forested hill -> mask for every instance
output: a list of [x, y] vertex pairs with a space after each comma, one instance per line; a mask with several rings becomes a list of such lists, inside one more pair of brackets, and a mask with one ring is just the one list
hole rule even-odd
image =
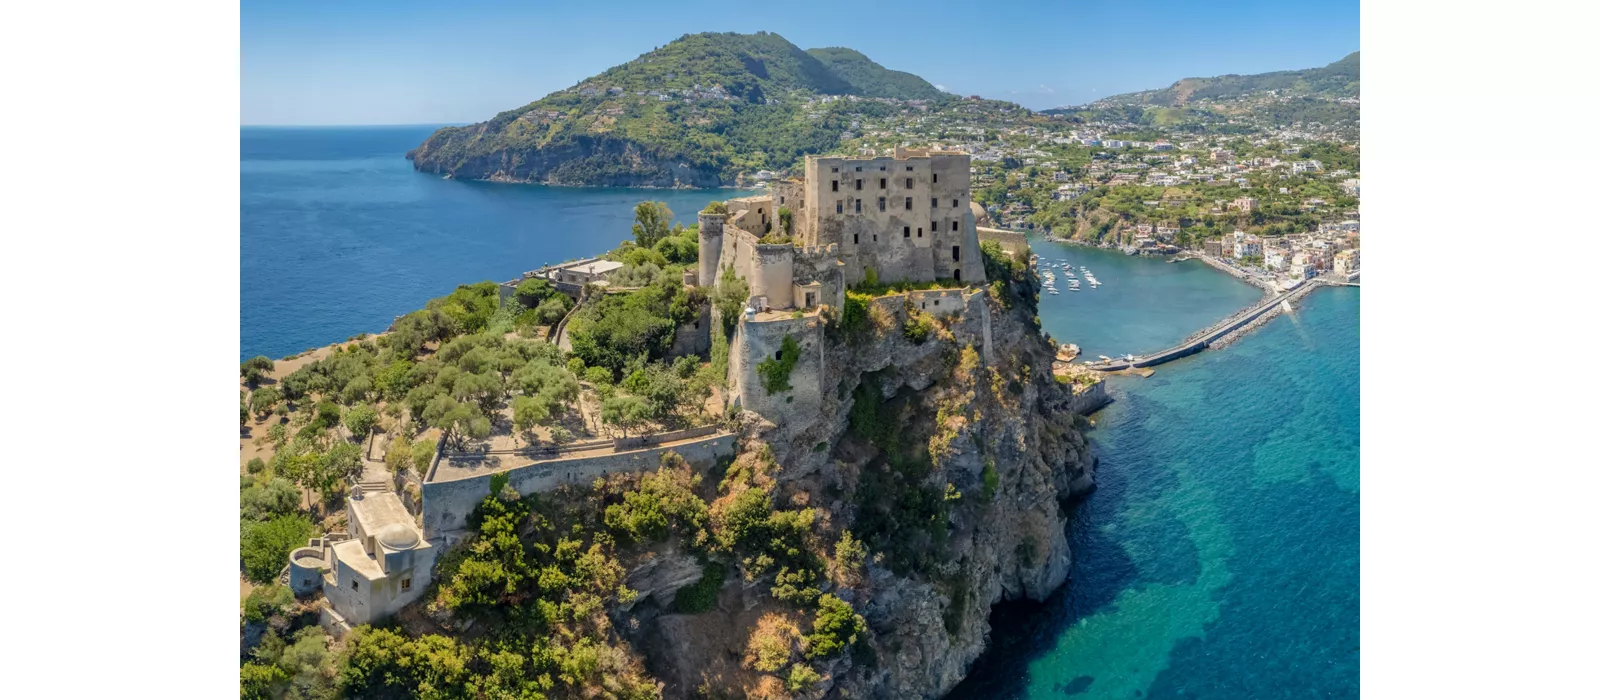
[[855, 50], [839, 48], [802, 50], [775, 33], [759, 32], [754, 34], [712, 33], [688, 35], [570, 87], [479, 124], [441, 129], [408, 155], [418, 170], [462, 178], [572, 185], [690, 187], [728, 186], [759, 170], [788, 168], [804, 155], [834, 150], [856, 117], [902, 110], [911, 99], [934, 102], [954, 99], [915, 75], [886, 69]]
[[1324, 67], [1299, 70], [1280, 71], [1251, 75], [1226, 75], [1208, 78], [1185, 78], [1166, 88], [1113, 96], [1099, 101], [1096, 105], [1143, 105], [1167, 107], [1179, 107], [1198, 100], [1220, 101], [1246, 97], [1266, 91], [1276, 91], [1280, 96], [1301, 97], [1318, 97], [1332, 99], [1359, 96], [1360, 58], [1358, 51]]
[[922, 100], [937, 101], [949, 98], [949, 94], [941, 91], [924, 79], [906, 72], [889, 70], [874, 62], [862, 53], [849, 48], [830, 47], [806, 50], [835, 74], [847, 82], [853, 94], [908, 100]]

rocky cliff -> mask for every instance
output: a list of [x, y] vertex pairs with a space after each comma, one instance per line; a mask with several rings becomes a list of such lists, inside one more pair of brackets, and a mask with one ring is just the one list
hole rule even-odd
[[[922, 343], [911, 341], [890, 315], [874, 308], [866, 331], [852, 337], [830, 332], [824, 371], [824, 406], [814, 415], [786, 416], [779, 425], [747, 411], [743, 416], [746, 447], [767, 445], [780, 468], [774, 501], [820, 509], [825, 532], [852, 531], [866, 543], [869, 557], [862, 576], [827, 582], [824, 590], [850, 603], [866, 620], [869, 632], [855, 651], [827, 662], [821, 681], [800, 692], [763, 691], [758, 678], [738, 662], [753, 628], [786, 624], [761, 584], [732, 581], [720, 591], [716, 610], [696, 615], [645, 613], [626, 625], [668, 697], [777, 697], [934, 698], [943, 696], [963, 678], [988, 641], [990, 607], [1006, 599], [1042, 600], [1065, 582], [1072, 559], [1065, 536], [1064, 503], [1093, 488], [1093, 460], [1081, 431], [1082, 420], [1068, 410], [1072, 392], [1051, 377], [1052, 350], [1034, 326], [1031, 308], [1008, 309], [986, 296], [978, 297], [993, 330], [988, 348], [969, 332], [982, 318], [948, 318]], [[688, 568], [655, 560], [633, 580], [641, 592], [689, 582]]]

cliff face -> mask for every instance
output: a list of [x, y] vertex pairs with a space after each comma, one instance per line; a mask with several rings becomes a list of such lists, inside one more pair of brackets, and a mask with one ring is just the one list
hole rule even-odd
[[454, 129], [442, 129], [409, 154], [417, 170], [461, 179], [579, 186], [644, 187], [719, 187], [731, 185], [715, 167], [691, 165], [657, 155], [653, 150], [628, 139], [602, 134], [582, 134], [548, 144], [502, 147], [487, 151], [470, 147], [473, 143], [486, 138], [487, 125]]
[[[987, 643], [990, 607], [1005, 599], [1042, 600], [1064, 583], [1072, 560], [1065, 535], [1064, 502], [1093, 488], [1093, 459], [1080, 431], [1081, 419], [1068, 410], [1072, 392], [1051, 377], [1052, 350], [1032, 325], [1031, 310], [1008, 310], [984, 296], [993, 334], [988, 349], [971, 347], [964, 330], [982, 319], [947, 320], [925, 343], [914, 343], [883, 315], [876, 315], [878, 327], [853, 341], [830, 336], [823, 382], [825, 400], [816, 415], [786, 416], [780, 426], [749, 412], [744, 414], [746, 444], [769, 444], [781, 468], [774, 499], [822, 509], [825, 531], [851, 530], [868, 545], [869, 559], [861, 580], [825, 589], [852, 604], [867, 620], [869, 652], [859, 650], [822, 665], [823, 681], [793, 697], [934, 698], [944, 695], [964, 677]], [[636, 640], [670, 697], [694, 697], [700, 685], [731, 697], [751, 690], [735, 669], [724, 674], [713, 660], [741, 649], [744, 633], [765, 611], [763, 586], [731, 583], [721, 592], [717, 613], [695, 616], [663, 615], [642, 626]], [[903, 517], [908, 494], [942, 494], [948, 526], [931, 529]], [[889, 427], [869, 440], [871, 414], [857, 402], [873, 406]]]

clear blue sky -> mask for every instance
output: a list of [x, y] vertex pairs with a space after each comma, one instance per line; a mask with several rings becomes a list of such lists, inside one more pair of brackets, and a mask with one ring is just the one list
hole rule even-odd
[[1079, 3], [1066, 1], [814, 0], [725, 3], [609, 1], [603, 2], [419, 2], [411, 0], [243, 0], [241, 7], [242, 123], [307, 125], [453, 123], [481, 121], [624, 62], [687, 33], [710, 31], [774, 31], [802, 48], [846, 45], [887, 67], [914, 73], [952, 92], [1011, 100], [1035, 109], [1088, 102], [1107, 95], [1163, 87], [1181, 78], [1313, 67], [1327, 64], [1359, 49], [1359, 0], [1276, 1], [1242, 0]]

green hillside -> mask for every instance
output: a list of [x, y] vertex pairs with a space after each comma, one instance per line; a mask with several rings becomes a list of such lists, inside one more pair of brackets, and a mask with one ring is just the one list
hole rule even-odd
[[942, 99], [942, 94], [917, 76], [889, 70], [848, 49], [802, 50], [775, 33], [759, 32], [754, 34], [712, 33], [688, 35], [574, 85], [479, 124], [441, 129], [408, 155], [418, 170], [459, 178], [575, 185], [684, 187], [723, 187], [756, 170], [787, 168], [807, 154], [835, 149], [854, 116], [878, 114], [898, 108], [881, 100], [821, 100], [825, 96], [897, 99]]
[[863, 54], [852, 49], [839, 47], [810, 49], [806, 52], [818, 60], [835, 74], [847, 82], [851, 88], [850, 94], [867, 95], [908, 100], [922, 100], [939, 101], [953, 97], [939, 90], [924, 79], [906, 72], [889, 70], [871, 60]]
[[1120, 105], [1147, 105], [1173, 107], [1204, 99], [1215, 101], [1240, 98], [1271, 90], [1287, 96], [1301, 96], [1329, 98], [1359, 97], [1360, 59], [1357, 51], [1334, 63], [1318, 68], [1272, 72], [1252, 75], [1226, 75], [1208, 78], [1185, 78], [1166, 88], [1107, 97], [1099, 102]]

